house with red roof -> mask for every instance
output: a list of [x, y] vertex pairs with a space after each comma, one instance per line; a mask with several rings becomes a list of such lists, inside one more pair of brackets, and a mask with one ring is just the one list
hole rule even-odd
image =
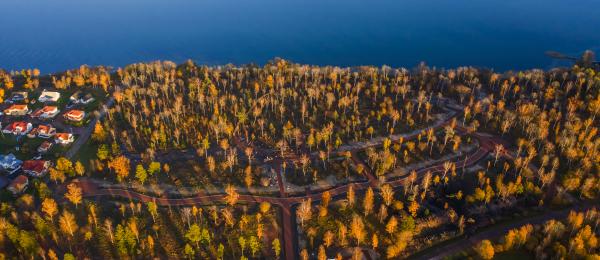
[[75, 122], [79, 122], [83, 120], [85, 116], [85, 112], [81, 110], [79, 110], [73, 109], [75, 110], [71, 110], [64, 114], [64, 117], [68, 120]]
[[54, 118], [60, 111], [57, 106], [45, 106], [42, 108], [37, 110], [31, 114], [32, 119], [33, 118], [48, 119]]
[[37, 151], [40, 153], [45, 153], [49, 151], [53, 145], [53, 143], [48, 141], [44, 141], [38, 148]]
[[65, 145], [70, 144], [74, 141], [74, 136], [70, 133], [57, 133], [55, 136], [55, 141], [57, 144], [61, 144]]
[[40, 160], [27, 160], [23, 162], [22, 169], [25, 173], [32, 177], [41, 177], [45, 175], [48, 171], [51, 166], [51, 162], [50, 161]]
[[45, 125], [46, 124], [40, 124], [39, 126], [33, 129], [32, 130], [27, 136], [31, 138], [38, 137], [47, 139], [55, 135], [56, 134], [56, 130], [53, 126], [49, 124]]
[[17, 116], [22, 116], [27, 114], [28, 112], [29, 114], [29, 109], [27, 105], [17, 104], [13, 104], [15, 105], [12, 105], [8, 108], [4, 110], [4, 114], [6, 115]]
[[2, 130], [3, 133], [17, 135], [24, 135], [28, 133], [32, 130], [32, 124], [27, 122], [21, 121], [17, 121], [11, 123], [6, 127]]
[[28, 184], [29, 184], [28, 179], [25, 175], [19, 175], [11, 182], [7, 188], [12, 194], [16, 196], [17, 195], [23, 192], [27, 188]]

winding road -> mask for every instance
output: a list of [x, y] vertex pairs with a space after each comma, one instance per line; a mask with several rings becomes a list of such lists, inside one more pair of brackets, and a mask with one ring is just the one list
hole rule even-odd
[[464, 237], [442, 246], [437, 247], [435, 246], [424, 250], [428, 252], [427, 253], [411, 258], [422, 260], [430, 259], [434, 260], [443, 259], [449, 256], [452, 256], [473, 248], [476, 244], [483, 240], [490, 240], [498, 238], [506, 234], [509, 230], [521, 227], [527, 224], [537, 225], [542, 224], [551, 219], [563, 219], [567, 217], [570, 211], [574, 210], [579, 211], [584, 211], [598, 206], [598, 202], [592, 203], [581, 204], [563, 209], [546, 212], [542, 214], [530, 217], [520, 219], [516, 221], [507, 223], [503, 223], [493, 226], [470, 237]]
[[[280, 188], [280, 196], [276, 197], [252, 195], [239, 195], [239, 202], [248, 204], [266, 202], [279, 206], [282, 210], [282, 234], [284, 241], [284, 258], [290, 260], [296, 259], [297, 253], [295, 246], [296, 227], [293, 207], [305, 200], [320, 201], [325, 190], [329, 192], [332, 197], [345, 194], [351, 185], [356, 192], [371, 187], [376, 189], [386, 182], [396, 188], [402, 187], [408, 175], [401, 176], [392, 180], [381, 181], [376, 178], [367, 167], [365, 167], [366, 181], [347, 184], [309, 194], [298, 196], [289, 196], [285, 191], [279, 167], [275, 167], [277, 174], [278, 184]], [[144, 202], [153, 202], [161, 206], [181, 206], [208, 205], [218, 203], [225, 203], [226, 194], [208, 195], [197, 195], [192, 197], [172, 199], [168, 198], [151, 196], [139, 193], [132, 190], [104, 187], [92, 180], [84, 178], [74, 180], [82, 189], [83, 197], [116, 197]], [[478, 133], [471, 133], [479, 142], [479, 147], [476, 151], [462, 159], [454, 161], [457, 166], [464, 167], [472, 166], [485, 157], [494, 149], [496, 143], [494, 139]], [[356, 164], [363, 164], [357, 156], [356, 152], [367, 148], [381, 145], [384, 139], [379, 137], [369, 141], [342, 147], [334, 152], [350, 151], [352, 155], [352, 161]], [[421, 133], [431, 128], [438, 129], [444, 127], [459, 113], [452, 111], [450, 116], [425, 129], [412, 132], [408, 134], [394, 136], [394, 142], [402, 138], [406, 140], [414, 139]], [[444, 162], [439, 162], [434, 165], [417, 170], [418, 178], [420, 178], [427, 172], [434, 174], [444, 171]], [[106, 113], [107, 108], [115, 100], [111, 99], [103, 108], [102, 113], [88, 127], [87, 133], [78, 140], [87, 140], [99, 118]], [[67, 154], [72, 156], [76, 153], [80, 146], [75, 144]], [[458, 133], [466, 134], [466, 129], [457, 126]], [[246, 144], [236, 143], [240, 147]]]
[[[104, 188], [100, 187], [97, 183], [92, 180], [82, 178], [75, 181], [82, 189], [84, 197], [117, 197], [144, 202], [154, 202], [162, 206], [179, 206], [208, 205], [216, 203], [224, 203], [226, 194], [210, 195], [202, 195], [186, 198], [180, 198], [174, 199], [150, 196], [126, 189]], [[296, 252], [294, 244], [294, 236], [296, 232], [296, 228], [293, 222], [293, 207], [301, 202], [310, 198], [314, 201], [319, 201], [326, 190], [302, 196], [286, 196], [283, 191], [280, 197], [275, 197], [251, 195], [240, 195], [238, 201], [244, 203], [255, 203], [268, 202], [282, 208], [282, 221], [285, 255], [285, 259], [295, 259], [295, 254], [290, 252]], [[366, 189], [369, 187], [379, 187], [380, 184], [388, 183], [395, 188], [403, 187], [405, 176], [381, 183], [372, 174], [369, 169], [365, 169], [365, 173], [368, 177], [368, 181], [343, 185], [328, 190], [333, 197], [345, 194], [350, 186], [353, 186], [354, 190], [358, 191]], [[467, 167], [473, 165], [483, 158], [487, 156], [492, 149], [493, 145], [493, 141], [483, 136], [475, 134], [480, 142], [480, 147], [473, 153], [462, 160], [455, 161], [456, 165]], [[418, 177], [429, 171], [433, 174], [444, 172], [443, 161], [438, 164], [417, 170]], [[355, 156], [351, 156], [355, 163], [360, 163], [359, 159]]]

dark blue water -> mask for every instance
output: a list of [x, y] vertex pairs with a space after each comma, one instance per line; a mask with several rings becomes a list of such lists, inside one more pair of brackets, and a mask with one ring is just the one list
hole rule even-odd
[[447, 67], [470, 65], [489, 67], [500, 71], [512, 69], [547, 68], [557, 64], [543, 55], [548, 49], [577, 55], [587, 49], [600, 50], [600, 0], [306, 0], [1, 0], [0, 7], [0, 67], [10, 70], [36, 67], [47, 73], [76, 67], [81, 64], [122, 66], [129, 63], [165, 59], [181, 62], [189, 58], [201, 63], [224, 64], [264, 63], [275, 57], [282, 57], [299, 63], [326, 64], [345, 66], [364, 65], [384, 65], [412, 67], [423, 61], [432, 66]]

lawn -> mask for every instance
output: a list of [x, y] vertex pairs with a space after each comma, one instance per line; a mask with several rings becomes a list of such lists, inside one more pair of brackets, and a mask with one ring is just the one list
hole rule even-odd
[[[2, 137], [0, 134], [0, 154], [7, 154], [11, 153], [15, 155], [18, 159], [25, 160], [30, 159], [36, 155], [38, 155], [37, 149], [41, 144], [42, 142], [46, 141], [55, 142], [52, 138], [47, 139], [39, 138], [40, 137], [33, 138], [29, 138], [26, 136], [22, 136], [18, 138], [12, 135], [8, 134], [4, 134]], [[69, 146], [64, 146], [55, 144], [47, 153], [43, 154], [43, 158], [51, 160], [58, 158], [62, 154], [67, 150], [68, 150]]]

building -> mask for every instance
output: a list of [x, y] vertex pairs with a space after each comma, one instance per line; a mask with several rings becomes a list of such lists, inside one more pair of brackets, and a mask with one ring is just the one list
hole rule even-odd
[[40, 153], [45, 153], [49, 151], [52, 148], [53, 144], [53, 143], [48, 141], [44, 141], [38, 148], [37, 151]]
[[11, 182], [7, 189], [8, 190], [15, 196], [25, 191], [28, 185], [28, 178], [24, 175], [19, 175]]
[[79, 122], [83, 120], [85, 116], [85, 112], [81, 110], [79, 110], [73, 109], [75, 110], [71, 110], [64, 114], [65, 119], [75, 122]]
[[33, 129], [28, 135], [29, 138], [33, 138], [37, 137], [44, 138], [49, 138], [55, 135], [56, 133], [56, 129], [51, 125], [45, 125], [41, 124], [36, 128]]
[[6, 115], [17, 116], [23, 116], [29, 113], [29, 109], [27, 105], [17, 104], [13, 105], [12, 105], [8, 108], [4, 110], [4, 114]]
[[28, 133], [32, 130], [32, 124], [27, 122], [21, 121], [16, 121], [11, 123], [6, 127], [2, 130], [3, 133], [17, 135], [24, 135]]
[[20, 102], [25, 101], [28, 97], [28, 93], [26, 92], [13, 92], [10, 99], [9, 100], [13, 102]]
[[0, 155], [0, 170], [8, 173], [9, 175], [15, 172], [21, 168], [23, 162], [22, 161], [17, 159], [13, 154], [9, 154], [7, 155]]
[[51, 161], [37, 160], [28, 160], [23, 162], [22, 168], [24, 172], [25, 173], [32, 177], [41, 177], [45, 175], [48, 171], [51, 165]]
[[55, 117], [60, 111], [57, 106], [46, 106], [42, 108], [37, 110], [31, 114], [32, 119], [33, 118], [50, 119]]
[[51, 125], [39, 125], [37, 128], [38, 136], [42, 138], [49, 138], [55, 135], [56, 133], [56, 129]]
[[58, 101], [60, 97], [60, 93], [58, 92], [52, 91], [48, 91], [44, 89], [38, 99], [39, 102], [56, 102]]
[[74, 104], [82, 104], [86, 105], [94, 101], [95, 100], [93, 96], [89, 93], [84, 93], [81, 91], [77, 91], [70, 97], [70, 101]]
[[57, 144], [61, 144], [65, 145], [70, 144], [74, 141], [74, 136], [70, 133], [57, 133], [55, 136], [55, 141]]

